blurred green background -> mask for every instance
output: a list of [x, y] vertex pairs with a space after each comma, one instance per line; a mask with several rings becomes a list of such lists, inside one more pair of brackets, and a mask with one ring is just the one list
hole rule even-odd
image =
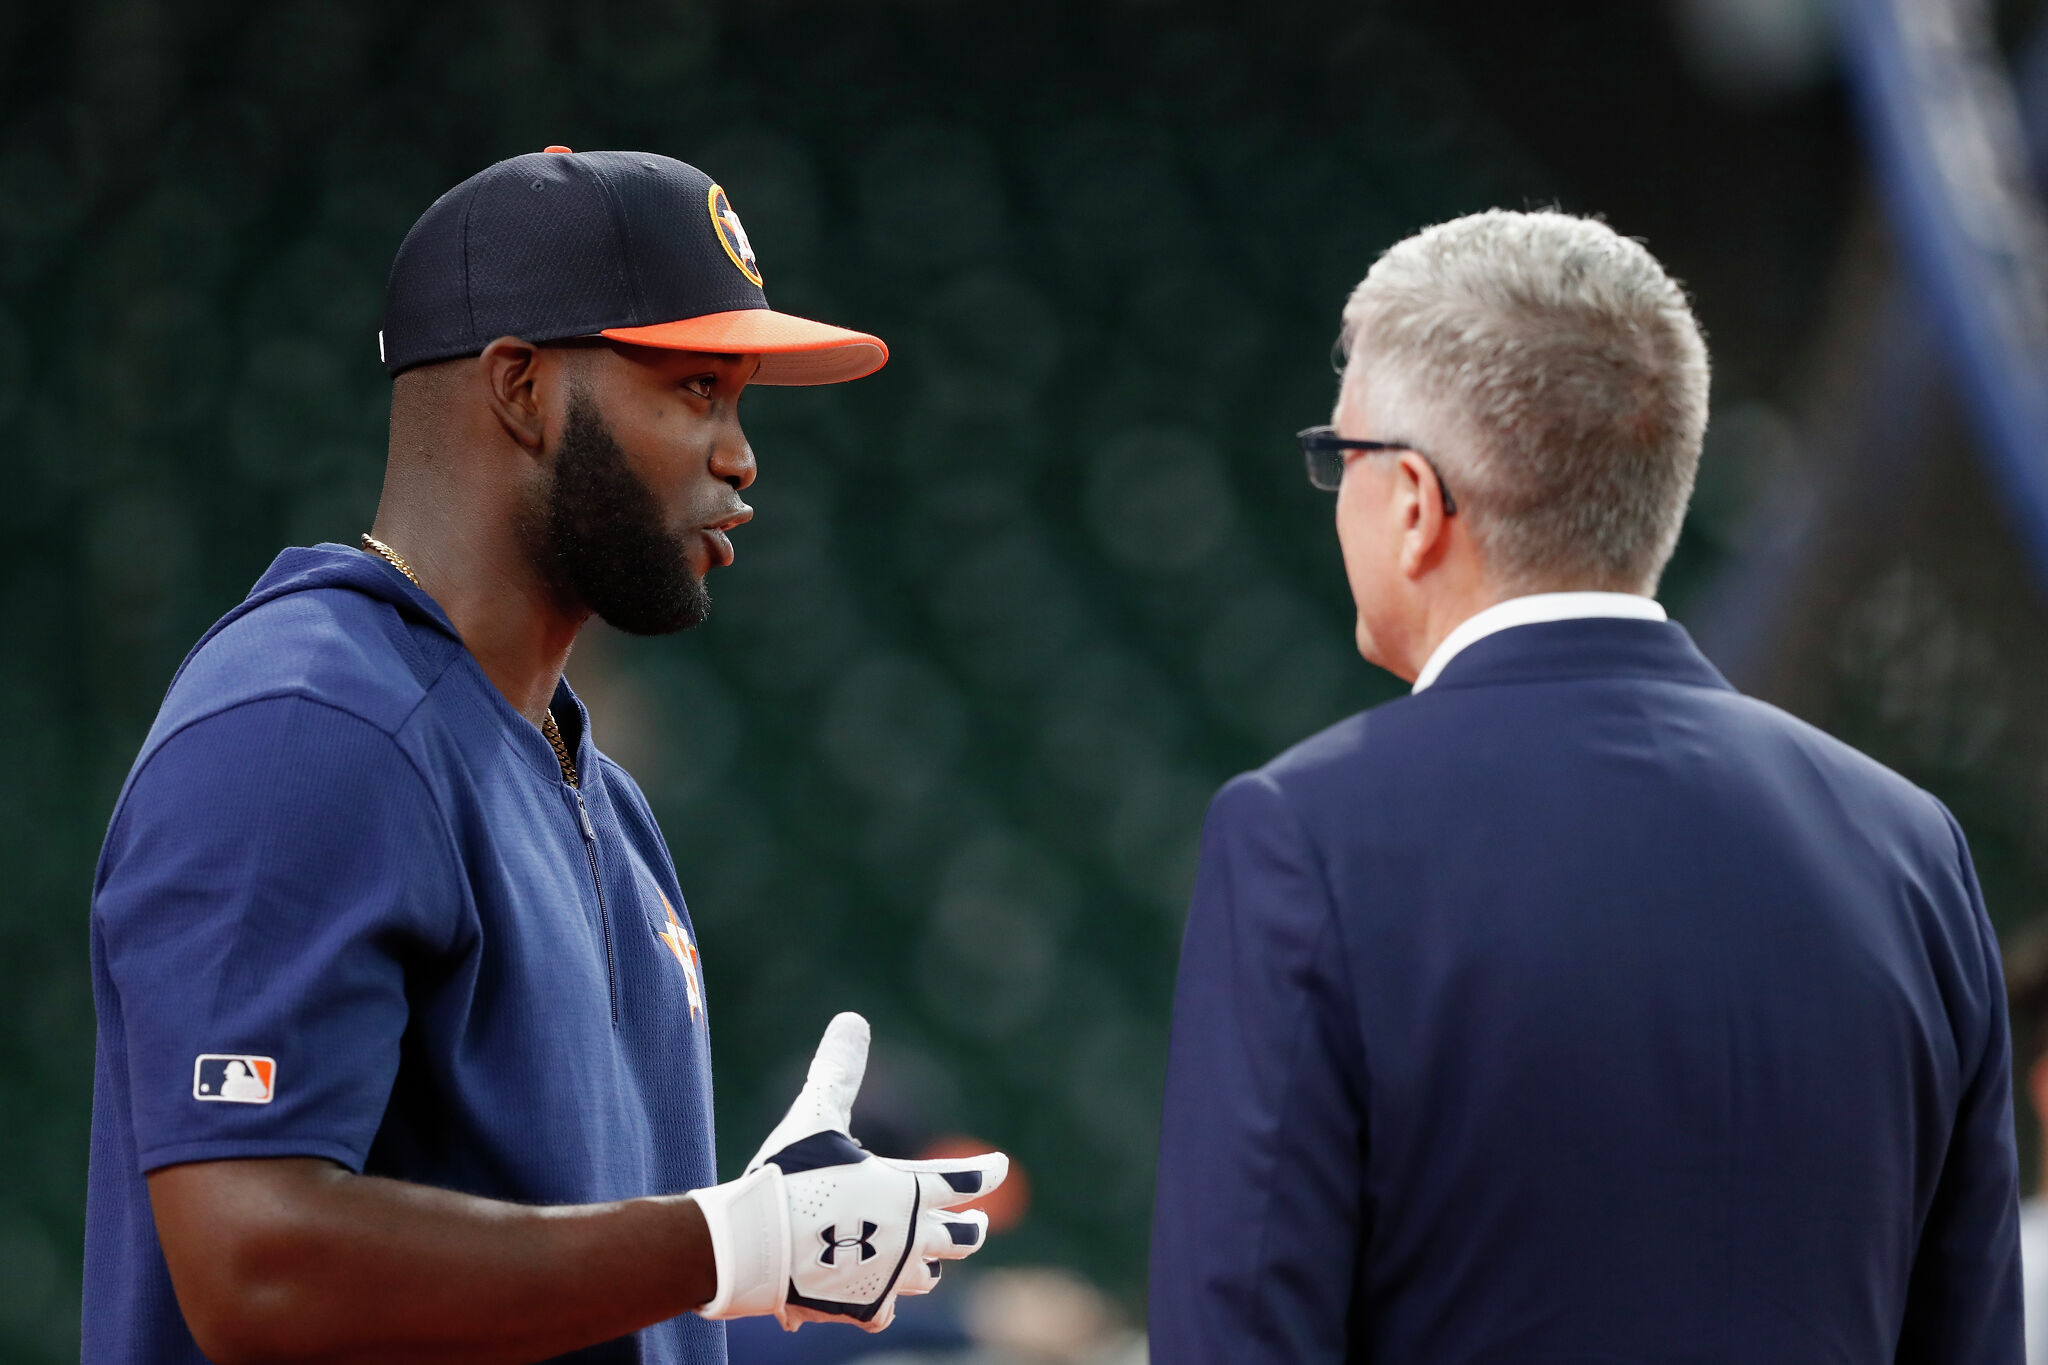
[[1687, 620], [1795, 504], [1833, 515], [1829, 552], [1784, 583], [1797, 625], [1741, 680], [1869, 747], [1955, 804], [1978, 848], [1999, 922], [2017, 928], [2042, 904], [2048, 743], [2029, 692], [2043, 628], [1934, 372], [1925, 467], [1858, 503], [1853, 431], [1874, 298], [1896, 290], [1818, 4], [1262, 4], [607, 0], [470, 4], [94, 0], [0, 8], [0, 423], [7, 435], [0, 603], [0, 702], [12, 771], [0, 813], [0, 1359], [73, 1359], [93, 1036], [84, 927], [93, 862], [115, 792], [181, 654], [287, 544], [354, 539], [375, 505], [389, 392], [374, 346], [385, 268], [406, 227], [443, 189], [495, 159], [552, 144], [655, 149], [701, 165], [730, 190], [777, 306], [880, 333], [896, 355], [881, 375], [836, 390], [758, 390], [743, 407], [762, 472], [710, 625], [672, 640], [589, 636], [570, 664], [603, 744], [641, 778], [669, 835], [706, 953], [725, 1165], [740, 1162], [786, 1100], [823, 1020], [856, 1007], [876, 1024], [870, 1141], [971, 1133], [1006, 1146], [1031, 1176], [1033, 1208], [988, 1259], [1069, 1265], [1139, 1309], [1167, 1003], [1203, 805], [1220, 781], [1399, 686], [1356, 659], [1327, 501], [1305, 485], [1289, 434], [1328, 415], [1330, 345], [1343, 296], [1383, 247], [1428, 222], [1495, 204], [1594, 210], [1648, 243], [1694, 290], [1716, 354], [1715, 424], [1698, 504], [1664, 597]]

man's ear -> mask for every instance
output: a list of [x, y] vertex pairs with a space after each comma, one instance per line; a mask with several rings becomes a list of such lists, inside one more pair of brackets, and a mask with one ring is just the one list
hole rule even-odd
[[1410, 579], [1418, 578], [1441, 561], [1449, 543], [1447, 518], [1444, 511], [1443, 491], [1429, 462], [1412, 451], [1400, 451], [1397, 456], [1397, 497], [1402, 526], [1400, 564], [1403, 574]]
[[531, 452], [539, 452], [545, 441], [544, 405], [539, 385], [541, 350], [532, 343], [506, 335], [485, 346], [479, 358], [488, 403], [504, 430], [513, 440]]

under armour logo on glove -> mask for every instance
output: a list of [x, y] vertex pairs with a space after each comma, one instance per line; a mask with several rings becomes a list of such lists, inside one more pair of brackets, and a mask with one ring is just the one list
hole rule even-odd
[[[1008, 1172], [1008, 1158], [999, 1152], [961, 1159], [905, 1161], [872, 1156], [850, 1137], [850, 1112], [865, 1072], [869, 1043], [868, 1023], [857, 1014], [843, 1013], [828, 1025], [800, 1096], [737, 1181], [692, 1193], [710, 1231], [718, 1274], [718, 1293], [699, 1313], [709, 1319], [773, 1313], [789, 1331], [806, 1321], [851, 1320], [875, 1332], [892, 1322], [898, 1295], [927, 1293], [938, 1283], [940, 1262], [969, 1256], [982, 1245], [988, 1224], [985, 1213], [959, 1209], [999, 1186]], [[791, 1248], [814, 1234], [823, 1245], [815, 1256], [794, 1256]], [[841, 1228], [860, 1228], [860, 1236], [841, 1237]]]
[[827, 1226], [819, 1234], [825, 1246], [819, 1257], [820, 1264], [835, 1265], [835, 1254], [841, 1249], [858, 1247], [860, 1251], [859, 1260], [866, 1261], [879, 1254], [871, 1241], [878, 1228], [878, 1224], [863, 1221], [859, 1237], [838, 1238], [836, 1224]]

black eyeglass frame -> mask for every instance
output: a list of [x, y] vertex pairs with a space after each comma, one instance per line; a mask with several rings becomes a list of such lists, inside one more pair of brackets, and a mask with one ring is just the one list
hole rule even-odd
[[1295, 436], [1303, 452], [1308, 479], [1312, 486], [1325, 492], [1337, 492], [1341, 486], [1346, 452], [1378, 453], [1404, 451], [1416, 454], [1428, 464], [1438, 484], [1445, 516], [1455, 515], [1457, 504], [1439, 469], [1427, 453], [1408, 443], [1351, 439], [1340, 436], [1331, 425], [1320, 425], [1302, 429]]

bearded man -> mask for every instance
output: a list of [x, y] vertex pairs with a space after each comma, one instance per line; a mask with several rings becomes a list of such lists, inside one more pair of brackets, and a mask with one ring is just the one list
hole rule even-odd
[[659, 155], [553, 149], [496, 164], [442, 196], [408, 233], [390, 273], [380, 350], [394, 381], [387, 477], [373, 527], [357, 545], [288, 550], [183, 663], [119, 799], [95, 881], [91, 948], [98, 1025], [84, 1307], [84, 1358], [152, 1362], [338, 1360], [723, 1362], [725, 1318], [760, 1314], [886, 1327], [899, 1294], [929, 1291], [943, 1261], [979, 1248], [986, 1218], [959, 1208], [1003, 1179], [1005, 1157], [911, 1164], [868, 1156], [846, 1132], [869, 1041], [858, 1015], [833, 1020], [797, 1103], [737, 1181], [717, 1185], [702, 966], [677, 873], [641, 791], [600, 749], [563, 666], [593, 614], [632, 634], [673, 633], [705, 619], [707, 573], [730, 562], [756, 466], [736, 409], [748, 384], [829, 384], [872, 373], [888, 356], [877, 338], [770, 311], [753, 250], [723, 191], [699, 170]]

